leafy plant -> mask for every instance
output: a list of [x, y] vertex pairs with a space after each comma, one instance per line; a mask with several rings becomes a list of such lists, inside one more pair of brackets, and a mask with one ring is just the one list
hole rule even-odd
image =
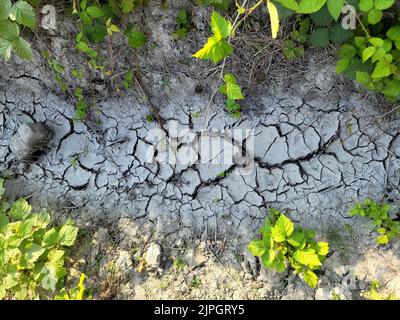
[[93, 298], [89, 295], [85, 295], [85, 291], [86, 291], [85, 287], [84, 282], [86, 278], [86, 275], [82, 273], [80, 277], [79, 284], [78, 282], [77, 286], [68, 291], [64, 288], [61, 289], [59, 294], [55, 296], [54, 300], [90, 300]]
[[223, 84], [219, 89], [219, 91], [225, 95], [226, 95], [227, 99], [226, 106], [229, 113], [234, 116], [239, 116], [240, 114], [240, 105], [235, 101], [239, 100], [244, 99], [244, 97], [240, 86], [233, 75], [229, 73], [226, 73], [223, 78], [224, 82], [224, 86]]
[[134, 29], [130, 26], [131, 27], [128, 27], [125, 33], [128, 39], [128, 43], [132, 49], [137, 49], [141, 47], [146, 43], [147, 39], [147, 38], [143, 32], [138, 31]]
[[315, 288], [317, 284], [318, 278], [314, 271], [318, 270], [321, 266], [326, 256], [329, 252], [329, 246], [327, 242], [316, 242], [314, 239], [315, 235], [314, 231], [300, 228], [294, 226], [293, 222], [282, 213], [274, 209], [271, 209], [271, 218], [267, 218], [264, 225], [260, 230], [263, 239], [251, 241], [247, 248], [253, 256], [259, 257], [264, 267], [274, 270], [275, 269], [279, 272], [283, 272], [289, 264], [296, 274], [299, 274], [302, 279], [311, 287]]
[[20, 36], [20, 27], [26, 27], [34, 30], [36, 23], [36, 16], [33, 7], [28, 2], [21, 0], [14, 2], [10, 0], [2, 0], [0, 4], [0, 54], [6, 62], [11, 56], [11, 52], [14, 51], [21, 59], [32, 60], [32, 52], [30, 44]]
[[363, 203], [358, 203], [348, 212], [351, 217], [358, 215], [358, 216], [370, 218], [375, 226], [376, 226], [376, 230], [379, 235], [376, 239], [377, 244], [387, 244], [391, 239], [400, 237], [400, 221], [395, 221], [391, 218], [389, 214], [390, 206], [386, 204], [381, 205], [377, 203], [371, 199], [365, 199]]
[[178, 11], [176, 18], [176, 28], [174, 32], [173, 33], [173, 37], [176, 41], [178, 39], [182, 39], [186, 38], [190, 24], [190, 16], [188, 12], [184, 9], [182, 9]]
[[369, 291], [364, 292], [360, 295], [370, 300], [398, 300], [400, 299], [393, 294], [390, 294], [386, 296], [381, 293], [380, 290], [380, 282], [376, 280], [373, 280], [370, 286]]
[[[25, 199], [19, 199], [10, 205], [2, 199], [0, 194], [1, 205], [0, 210], [0, 299], [34, 299], [39, 298], [42, 291], [54, 292], [66, 275], [66, 270], [64, 266], [64, 262], [66, 255], [65, 248], [73, 245], [77, 236], [78, 229], [70, 220], [61, 226], [49, 227], [51, 219], [49, 214], [45, 212], [37, 213], [32, 213], [32, 209]], [[0, 183], [0, 189], [2, 189], [2, 183]]]
[[372, 0], [366, 1], [360, 1], [359, 6], [364, 15], [362, 22], [360, 20], [361, 34], [353, 38], [352, 41], [344, 45], [340, 49], [340, 59], [337, 63], [336, 69], [338, 73], [343, 73], [355, 80], [368, 89], [382, 94], [390, 101], [395, 101], [400, 99], [400, 25], [398, 20], [388, 17], [384, 24], [381, 20], [384, 16], [384, 10], [391, 8], [395, 1], [393, 0]]
[[285, 40], [283, 47], [283, 54], [287, 60], [292, 60], [304, 56], [304, 48], [303, 44], [305, 44], [308, 40], [308, 33], [310, 29], [311, 24], [310, 22], [310, 18], [306, 18], [301, 20], [298, 30], [294, 30], [291, 32], [290, 39]]

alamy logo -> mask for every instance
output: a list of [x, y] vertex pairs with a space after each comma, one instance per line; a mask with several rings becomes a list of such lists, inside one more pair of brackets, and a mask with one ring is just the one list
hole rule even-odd
[[345, 30], [352, 29], [352, 30], [356, 29], [357, 14], [356, 11], [355, 7], [350, 5], [345, 5], [344, 7], [343, 5], [342, 12], [341, 10], [343, 16], [341, 26], [342, 24], [343, 29], [347, 29]]
[[54, 6], [50, 5], [44, 5], [40, 11], [41, 15], [42, 13], [41, 26], [42, 28], [48, 30], [55, 30], [56, 28], [56, 11]]

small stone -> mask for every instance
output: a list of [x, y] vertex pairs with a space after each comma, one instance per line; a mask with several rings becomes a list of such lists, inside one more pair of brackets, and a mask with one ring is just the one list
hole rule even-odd
[[146, 253], [146, 265], [152, 268], [158, 268], [160, 265], [162, 255], [162, 251], [161, 246], [155, 243], [151, 243]]
[[326, 288], [318, 288], [315, 293], [315, 300], [330, 300], [330, 291]]
[[120, 251], [119, 256], [116, 262], [116, 265], [118, 269], [119, 270], [123, 273], [125, 274], [126, 273], [130, 270], [132, 266], [132, 261], [129, 253], [130, 252], [122, 250], [124, 251]]
[[206, 262], [206, 257], [202, 254], [198, 248], [196, 248], [188, 251], [184, 257], [184, 259], [192, 269], [199, 266]]
[[16, 134], [11, 138], [10, 148], [16, 159], [21, 160], [31, 160], [39, 153], [45, 150], [53, 135], [52, 131], [43, 123], [32, 123], [28, 124], [22, 124], [19, 128]]

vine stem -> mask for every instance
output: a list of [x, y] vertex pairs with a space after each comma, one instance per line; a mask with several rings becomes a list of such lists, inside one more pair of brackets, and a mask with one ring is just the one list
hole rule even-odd
[[[256, 5], [251, 8], [250, 7], [249, 13], [246, 14], [244, 18], [242, 18], [239, 22], [239, 17], [241, 16], [241, 12], [240, 14], [237, 9], [237, 13], [234, 22], [233, 22], [231, 31], [228, 38], [228, 43], [231, 43], [232, 36], [235, 32], [237, 28], [244, 19], [256, 9], [259, 5], [265, 1], [266, 0], [260, 0]], [[208, 104], [206, 110], [206, 119], [208, 123], [208, 112], [210, 108], [215, 96], [217, 93], [219, 89], [218, 88], [220, 81], [223, 80], [223, 74], [225, 69], [227, 57], [225, 57], [220, 67], [221, 69], [219, 78], [217, 82], [217, 89], [215, 89], [211, 96]], [[244, 0], [241, 6], [243, 8], [245, 7], [248, 1], [249, 0]]]

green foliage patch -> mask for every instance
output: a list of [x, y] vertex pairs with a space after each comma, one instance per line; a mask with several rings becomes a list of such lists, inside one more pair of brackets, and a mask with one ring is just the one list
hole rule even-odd
[[316, 242], [314, 231], [304, 229], [300, 227], [295, 227], [293, 222], [282, 213], [274, 209], [271, 209], [271, 217], [266, 219], [264, 226], [259, 230], [263, 237], [259, 240], [254, 240], [248, 245], [248, 249], [252, 255], [259, 257], [264, 267], [282, 272], [286, 269], [288, 264], [310, 287], [315, 288], [317, 284], [318, 278], [315, 271], [319, 269], [326, 256], [329, 252], [329, 244], [326, 242]]
[[79, 230], [70, 220], [62, 225], [54, 227], [50, 226], [51, 219], [49, 214], [45, 212], [33, 213], [31, 207], [25, 199], [20, 199], [11, 204], [2, 199], [3, 190], [3, 182], [0, 180], [0, 299], [39, 299], [42, 292], [53, 292], [62, 285], [63, 280], [67, 273], [64, 264], [66, 256], [66, 248], [74, 245]]
[[376, 238], [376, 242], [383, 245], [388, 244], [391, 240], [400, 236], [400, 221], [396, 221], [391, 218], [389, 212], [390, 206], [386, 204], [379, 204], [371, 199], [365, 199], [364, 202], [358, 203], [348, 212], [351, 217], [358, 216], [365, 217], [371, 219], [373, 224], [376, 226], [376, 232], [380, 235]]

